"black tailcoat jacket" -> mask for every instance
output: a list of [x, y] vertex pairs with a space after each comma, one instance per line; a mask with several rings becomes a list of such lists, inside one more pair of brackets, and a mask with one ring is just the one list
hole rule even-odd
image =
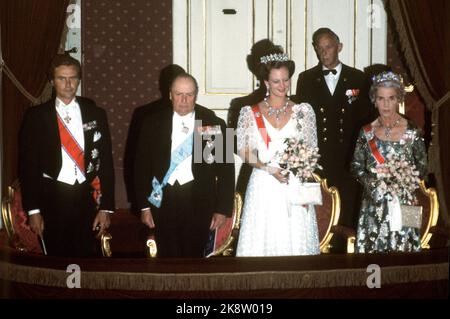
[[[192, 162], [192, 172], [194, 177], [193, 186], [193, 199], [196, 215], [192, 217], [198, 218], [204, 221], [211, 221], [213, 213], [219, 213], [227, 216], [231, 216], [233, 205], [235, 171], [234, 173], [233, 150], [232, 144], [226, 153], [226, 126], [224, 121], [216, 116], [213, 111], [199, 105], [195, 105], [195, 121], [201, 120], [201, 126], [220, 126], [223, 138], [222, 151], [223, 156], [222, 163], [214, 162], [209, 164], [202, 156], [199, 163], [194, 162], [195, 157], [193, 151]], [[135, 185], [138, 207], [139, 209], [150, 207], [153, 214], [157, 215], [161, 213], [159, 209], [148, 202], [147, 197], [151, 194], [153, 177], [157, 177], [158, 182], [162, 181], [169, 167], [171, 159], [171, 145], [173, 108], [167, 107], [156, 113], [151, 114], [144, 119], [138, 142], [135, 169]], [[198, 122], [194, 130], [194, 142], [201, 139], [202, 143], [201, 147], [202, 153], [208, 141], [200, 135]], [[163, 203], [164, 201], [164, 187], [163, 189]]]

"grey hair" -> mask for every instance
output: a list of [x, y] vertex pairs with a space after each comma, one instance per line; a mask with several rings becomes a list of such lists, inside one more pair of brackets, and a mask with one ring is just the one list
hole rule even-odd
[[371, 85], [369, 92], [369, 96], [372, 103], [375, 104], [377, 91], [379, 87], [392, 88], [394, 88], [397, 94], [396, 95], [399, 102], [400, 103], [404, 102], [405, 94], [406, 94], [404, 86], [401, 82], [392, 80], [387, 80], [389, 81], [377, 82], [379, 83], [375, 82]]

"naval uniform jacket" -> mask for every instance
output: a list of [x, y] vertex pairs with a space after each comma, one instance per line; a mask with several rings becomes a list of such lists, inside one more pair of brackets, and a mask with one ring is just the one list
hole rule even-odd
[[[349, 165], [353, 156], [354, 147], [360, 127], [371, 120], [374, 115], [374, 109], [370, 105], [368, 97], [368, 85], [363, 72], [343, 64], [341, 72], [333, 96], [330, 92], [322, 72], [322, 67], [320, 63], [316, 66], [299, 74], [297, 85], [296, 98], [299, 102], [306, 102], [311, 104], [316, 114], [318, 145], [321, 156], [320, 162], [324, 169], [320, 174], [328, 178], [330, 184], [334, 186], [343, 174], [349, 174]], [[360, 90], [351, 97], [345, 95], [347, 91], [353, 89]]]

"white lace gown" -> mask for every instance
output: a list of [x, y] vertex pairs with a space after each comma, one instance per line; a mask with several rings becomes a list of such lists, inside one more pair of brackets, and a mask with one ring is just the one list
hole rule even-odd
[[[258, 169], [253, 169], [245, 196], [241, 225], [236, 254], [238, 256], [282, 256], [311, 255], [320, 254], [317, 222], [314, 206], [310, 204], [308, 210], [302, 206], [290, 206], [288, 196], [288, 185], [280, 183], [276, 178], [270, 175], [265, 171]], [[281, 130], [276, 129], [263, 117], [264, 123], [271, 141], [267, 147], [258, 129], [252, 108], [248, 106], [242, 108], [239, 117], [237, 130], [238, 152], [244, 148], [257, 149], [259, 161], [277, 167], [276, 152], [284, 150], [284, 139], [288, 137], [299, 137], [312, 147], [317, 147], [316, 121], [314, 112], [310, 104], [302, 103], [296, 107], [302, 115], [297, 124], [297, 119], [291, 118]], [[301, 126], [300, 131], [297, 126]]]

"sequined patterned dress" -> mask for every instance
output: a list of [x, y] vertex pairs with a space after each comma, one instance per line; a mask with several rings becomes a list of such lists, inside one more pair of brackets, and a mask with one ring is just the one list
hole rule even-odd
[[[400, 141], [387, 141], [379, 139], [374, 135], [373, 129], [365, 134], [362, 128], [359, 134], [351, 167], [351, 172], [362, 184], [364, 188], [364, 192], [359, 216], [356, 243], [356, 252], [364, 253], [400, 251], [407, 252], [420, 251], [420, 243], [419, 230], [415, 228], [402, 227], [401, 231], [390, 231], [390, 217], [386, 198], [380, 198], [376, 188], [374, 187], [376, 178], [375, 174], [371, 172], [371, 168], [375, 168], [377, 164], [368, 144], [368, 140], [373, 138], [380, 153], [385, 157], [388, 153], [393, 151], [397, 154], [404, 154], [406, 159], [409, 163], [414, 164], [419, 172], [419, 179], [425, 176], [427, 164], [427, 156], [424, 142], [419, 129], [413, 123], [408, 122], [407, 128]], [[399, 198], [400, 204], [412, 204], [405, 202], [405, 199]]]
[[[277, 179], [263, 170], [253, 169], [246, 192], [241, 225], [237, 249], [237, 256], [287, 256], [320, 254], [319, 247], [318, 231], [315, 211], [312, 205], [307, 208], [289, 205], [288, 192], [288, 185], [280, 183]], [[298, 119], [291, 118], [285, 126], [279, 130], [273, 128], [269, 122], [263, 117], [264, 123], [271, 141], [267, 147], [258, 129], [252, 109], [249, 105], [242, 109], [239, 117], [237, 131], [238, 151], [247, 148], [258, 150], [258, 157], [260, 161], [271, 166], [277, 166], [276, 153], [284, 151], [285, 146], [284, 139], [288, 137], [301, 137], [306, 144], [312, 147], [317, 147], [315, 113], [309, 104], [303, 103], [294, 107], [301, 114]]]

